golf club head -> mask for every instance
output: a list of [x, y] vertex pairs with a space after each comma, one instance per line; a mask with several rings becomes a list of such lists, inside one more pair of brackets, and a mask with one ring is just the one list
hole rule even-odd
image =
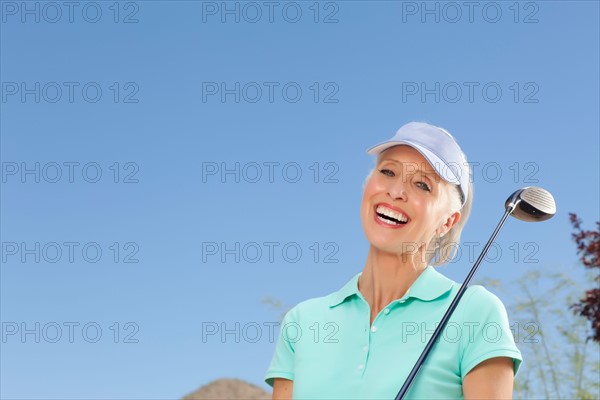
[[531, 186], [520, 189], [516, 191], [506, 200], [505, 205], [506, 209], [513, 208], [512, 215], [516, 218], [528, 222], [546, 221], [556, 214], [556, 206], [553, 196], [543, 188]]

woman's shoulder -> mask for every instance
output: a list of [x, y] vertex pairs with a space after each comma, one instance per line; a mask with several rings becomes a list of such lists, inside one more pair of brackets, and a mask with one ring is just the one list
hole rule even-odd
[[494, 293], [483, 285], [475, 284], [469, 286], [465, 292], [465, 296], [469, 296], [471, 299], [471, 301], [498, 302], [501, 302], [500, 298]]
[[321, 308], [324, 306], [329, 295], [314, 297], [303, 300], [297, 303], [290, 311], [300, 312], [304, 312], [312, 310]]
[[309, 298], [301, 301], [291, 308], [286, 314], [290, 316], [288, 318], [298, 319], [302, 315], [313, 315], [323, 313], [328, 309], [330, 304], [333, 300], [335, 292], [330, 294], [317, 297]]
[[309, 298], [299, 302], [288, 311], [286, 315], [288, 319], [296, 320], [305, 315], [309, 315], [312, 317], [320, 315], [328, 315], [329, 311], [334, 306], [338, 304], [348, 297], [355, 293], [354, 286], [357, 279], [357, 275], [355, 275], [343, 287], [326, 294]]
[[[470, 284], [467, 288], [460, 301], [458, 307], [480, 307], [484, 306], [491, 307], [498, 307], [504, 305], [498, 296], [484, 286], [479, 284]], [[439, 271], [436, 271], [435, 280], [429, 281], [429, 283], [435, 282], [445, 289], [449, 287], [450, 289], [450, 293], [447, 301], [451, 301], [458, 293], [464, 283], [455, 281]]]
[[499, 313], [506, 314], [506, 307], [500, 298], [494, 293], [482, 285], [470, 285], [466, 290], [459, 304], [463, 310], [463, 315], [473, 315], [475, 312], [483, 315], [487, 315], [491, 313]]

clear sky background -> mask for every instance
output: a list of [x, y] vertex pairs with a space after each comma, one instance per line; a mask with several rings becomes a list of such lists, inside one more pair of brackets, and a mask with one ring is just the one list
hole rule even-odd
[[[474, 250], [462, 247], [460, 256], [440, 271], [461, 282], [504, 211], [504, 200], [516, 189], [534, 184], [552, 191], [559, 209], [554, 219], [536, 225], [510, 219], [497, 240], [500, 252], [492, 252], [475, 279], [493, 278], [509, 284], [530, 267], [579, 272], [567, 213], [576, 211], [588, 229], [599, 219], [599, 5], [594, 1], [475, 2], [471, 9], [462, 2], [335, 1], [331, 2], [236, 2], [162, 1], [50, 3], [1, 1], [0, 55], [1, 105], [1, 319], [2, 323], [0, 395], [8, 399], [93, 398], [177, 398], [219, 377], [237, 377], [267, 388], [262, 380], [275, 349], [268, 325], [279, 321], [281, 312], [303, 300], [332, 293], [363, 268], [368, 249], [359, 215], [363, 181], [374, 164], [365, 149], [392, 136], [406, 121], [425, 121], [444, 127], [456, 137], [474, 167], [475, 201], [463, 238]], [[264, 303], [265, 296], [280, 300], [285, 308], [276, 309]], [[206, 335], [214, 327], [235, 333]]]

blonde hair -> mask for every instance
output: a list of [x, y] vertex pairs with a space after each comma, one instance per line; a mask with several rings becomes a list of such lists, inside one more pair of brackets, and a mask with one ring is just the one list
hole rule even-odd
[[[452, 259], [460, 243], [460, 238], [471, 211], [473, 199], [473, 182], [470, 169], [466, 164], [470, 174], [468, 182], [468, 195], [465, 204], [461, 207], [461, 195], [460, 186], [451, 184], [444, 186], [449, 187], [450, 208], [451, 212], [460, 211], [461, 215], [459, 221], [442, 237], [434, 238], [430, 243], [426, 253], [426, 259], [428, 264], [436, 266], [442, 265]], [[375, 165], [364, 180], [362, 186], [363, 193], [367, 182], [371, 177], [380, 161], [381, 153], [379, 153], [375, 161]], [[466, 157], [463, 155], [466, 163]]]

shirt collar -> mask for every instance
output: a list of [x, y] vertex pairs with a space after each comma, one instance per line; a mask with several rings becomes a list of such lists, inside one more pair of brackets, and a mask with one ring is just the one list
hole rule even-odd
[[[441, 296], [451, 290], [455, 282], [440, 273], [432, 266], [428, 266], [418, 277], [413, 283], [404, 297], [404, 299], [415, 298], [425, 301], [431, 301]], [[342, 303], [348, 298], [354, 295], [362, 296], [358, 289], [358, 280], [363, 272], [359, 272], [339, 290], [331, 295], [331, 299], [329, 303], [329, 307], [334, 307]]]

